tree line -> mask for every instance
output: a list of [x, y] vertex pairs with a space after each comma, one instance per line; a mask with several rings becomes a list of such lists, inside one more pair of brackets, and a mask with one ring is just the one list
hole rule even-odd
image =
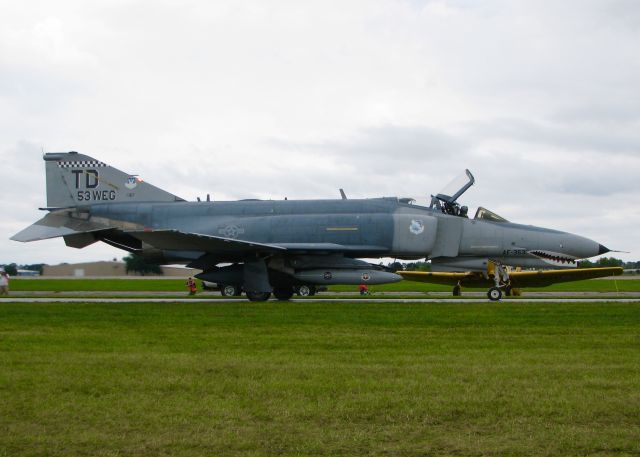
[[[142, 256], [133, 253], [126, 256], [122, 259], [125, 263], [125, 271], [128, 273], [137, 273], [143, 276], [146, 274], [153, 274], [162, 275], [163, 271], [158, 264], [150, 263], [145, 260]], [[43, 269], [47, 264], [42, 263], [38, 264], [25, 264], [7, 263], [0, 266], [11, 276], [17, 276], [18, 270], [36, 271], [40, 276], [43, 272]]]

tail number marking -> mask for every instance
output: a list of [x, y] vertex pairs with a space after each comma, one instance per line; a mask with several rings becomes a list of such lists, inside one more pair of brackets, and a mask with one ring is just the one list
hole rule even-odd
[[[92, 169], [83, 170], [79, 169], [74, 169], [70, 172], [75, 176], [75, 185], [76, 189], [80, 189], [83, 184], [85, 189], [96, 189], [100, 184], [99, 174], [98, 170]], [[77, 190], [77, 201], [114, 201], [116, 198], [116, 190]], [[84, 174], [84, 180], [80, 177]]]
[[86, 170], [70, 170], [75, 176], [75, 185], [76, 189], [80, 189], [80, 183], [81, 179], [80, 177], [84, 172], [85, 178], [85, 188], [90, 189], [97, 188], [99, 185], [99, 174], [97, 170], [90, 169]]
[[522, 256], [527, 254], [527, 251], [523, 249], [505, 249], [507, 250], [503, 250], [503, 255], [506, 256]]
[[116, 191], [112, 190], [109, 191], [105, 190], [100, 191], [96, 190], [91, 191], [88, 190], [84, 191], [77, 191], [77, 201], [112, 201], [116, 199]]

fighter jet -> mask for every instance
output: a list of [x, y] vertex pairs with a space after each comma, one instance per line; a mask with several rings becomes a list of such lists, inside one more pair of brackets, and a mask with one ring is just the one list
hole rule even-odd
[[[473, 219], [468, 218], [467, 208], [455, 202], [476, 181], [467, 169], [461, 185], [454, 181], [452, 190], [432, 197], [430, 207], [420, 206], [408, 198], [347, 199], [345, 194], [334, 200], [293, 200], [187, 201], [148, 183], [136, 175], [128, 174], [86, 155], [70, 152], [45, 154], [47, 205], [43, 218], [11, 238], [23, 242], [62, 237], [68, 247], [82, 248], [99, 241], [145, 257], [148, 261], [163, 264], [181, 263], [202, 270], [197, 278], [243, 290], [251, 301], [266, 301], [272, 294], [279, 300], [290, 300], [296, 287], [341, 284], [379, 284], [396, 282], [403, 279], [447, 281], [459, 287], [474, 280], [490, 285], [488, 297], [497, 301], [518, 279], [506, 266], [564, 269], [560, 276], [545, 276], [545, 280], [553, 281], [618, 274], [617, 270], [571, 270], [578, 260], [606, 253], [608, 249], [593, 240], [560, 231], [511, 223], [484, 208], [479, 208]], [[430, 258], [434, 268], [448, 272], [424, 274], [405, 272], [398, 274], [362, 260], [383, 257], [410, 260]]]

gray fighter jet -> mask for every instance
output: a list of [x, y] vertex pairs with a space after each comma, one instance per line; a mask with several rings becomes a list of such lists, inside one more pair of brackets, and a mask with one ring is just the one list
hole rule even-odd
[[[11, 238], [23, 242], [62, 237], [68, 247], [82, 248], [98, 241], [145, 257], [150, 261], [162, 264], [182, 263], [203, 271], [196, 276], [203, 280], [234, 287], [236, 291], [244, 290], [251, 301], [265, 301], [273, 294], [280, 300], [288, 300], [296, 287], [339, 284], [380, 284], [400, 281], [403, 276], [358, 259], [366, 258], [431, 259], [435, 272], [428, 276], [403, 272], [410, 280], [451, 283], [459, 288], [473, 278], [489, 284], [488, 298], [496, 300], [511, 287], [511, 275], [507, 266], [551, 269], [562, 268], [564, 276], [553, 280], [569, 280], [594, 276], [568, 274], [566, 270], [576, 266], [576, 261], [610, 251], [595, 241], [565, 232], [511, 223], [484, 208], [479, 208], [473, 220], [467, 217], [467, 209], [456, 201], [475, 181], [468, 169], [460, 183], [454, 182], [451, 189], [433, 197], [430, 207], [416, 205], [412, 199], [398, 198], [347, 199], [323, 200], [258, 200], [189, 202], [91, 157], [74, 152], [45, 154], [47, 201], [46, 216]], [[617, 272], [603, 271], [598, 276], [607, 276]]]

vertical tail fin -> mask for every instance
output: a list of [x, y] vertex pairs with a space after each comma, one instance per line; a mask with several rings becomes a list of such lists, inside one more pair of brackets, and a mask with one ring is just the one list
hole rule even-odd
[[46, 171], [47, 207], [67, 207], [99, 203], [130, 202], [171, 202], [184, 200], [172, 194], [143, 181], [137, 176], [125, 173], [91, 157], [75, 152], [66, 153], [48, 153], [44, 155]]

